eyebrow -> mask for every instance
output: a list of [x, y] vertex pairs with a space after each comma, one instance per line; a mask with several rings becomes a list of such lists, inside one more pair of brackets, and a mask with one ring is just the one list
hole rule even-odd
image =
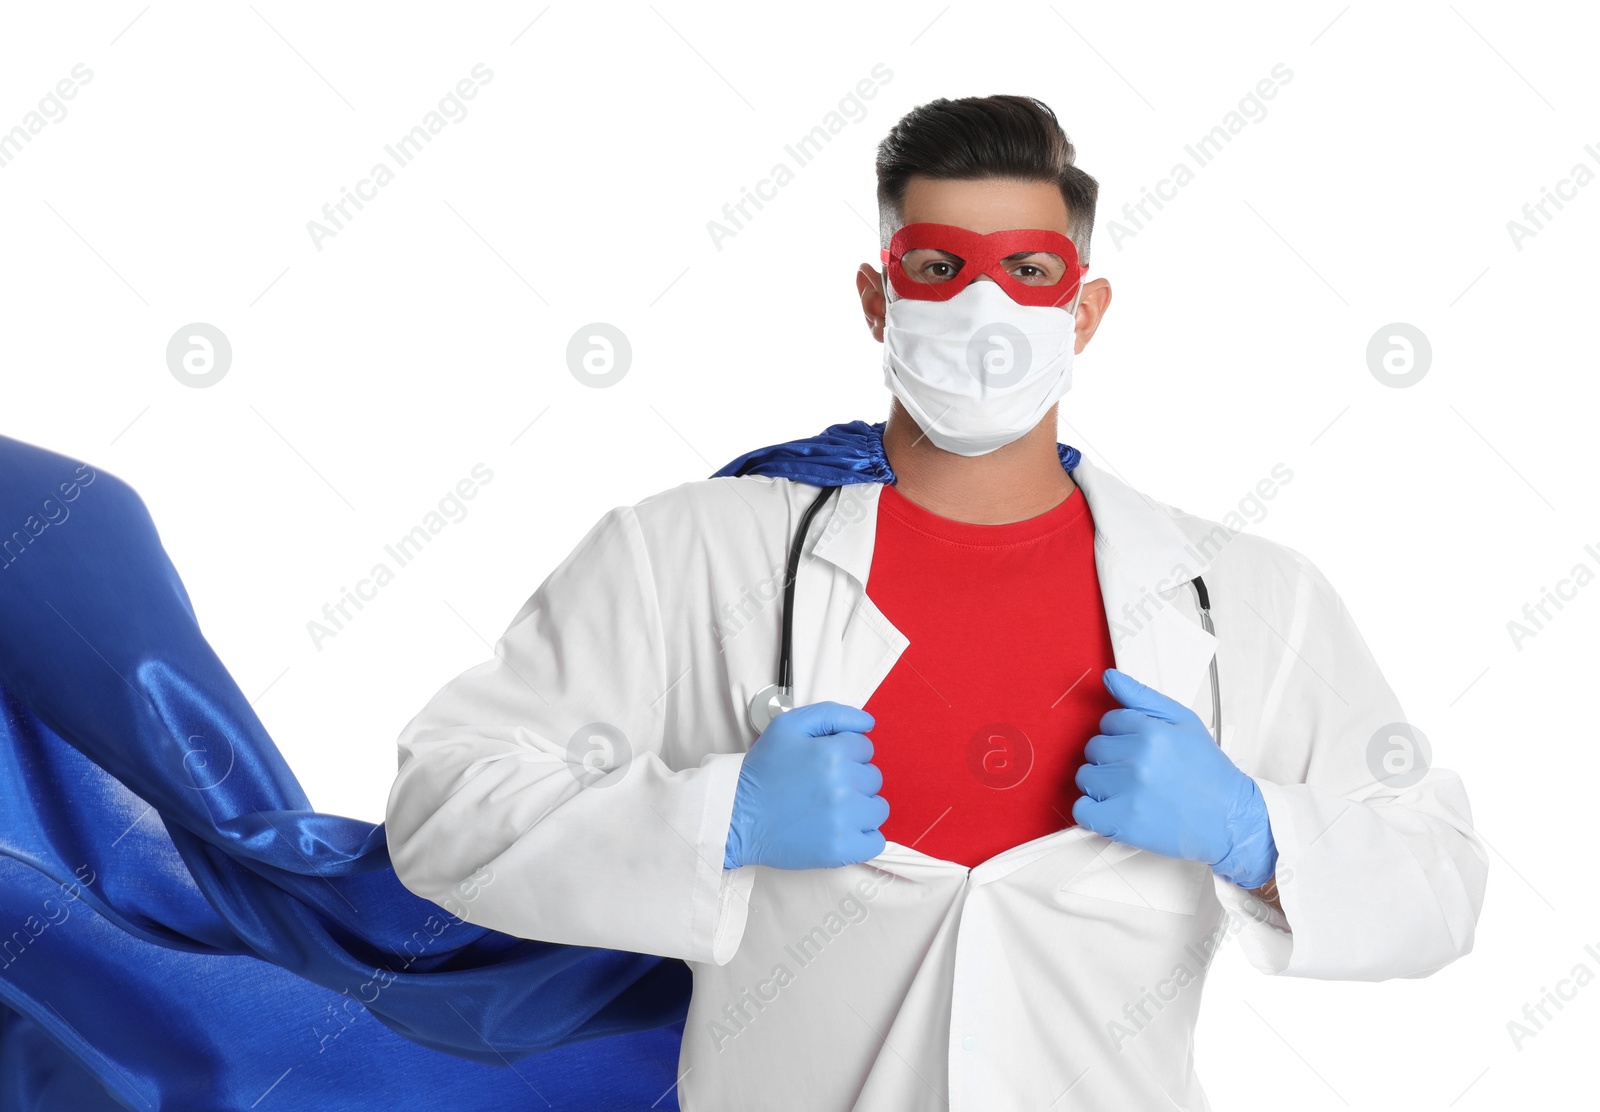
[[[1003, 257], [1000, 261], [1004, 262], [1019, 261], [1040, 254], [1054, 254], [1054, 252], [1041, 249], [1039, 250], [1026, 250]], [[960, 259], [964, 261], [963, 257], [943, 249], [935, 248], [924, 248], [920, 250], [931, 250], [950, 259]]]

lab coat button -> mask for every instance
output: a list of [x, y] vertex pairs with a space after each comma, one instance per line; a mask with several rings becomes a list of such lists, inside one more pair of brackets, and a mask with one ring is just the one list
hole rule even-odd
[[963, 1049], [970, 1051], [975, 1049], [977, 1044], [977, 1040], [975, 1036], [968, 1035], [964, 1038], [962, 1043]]

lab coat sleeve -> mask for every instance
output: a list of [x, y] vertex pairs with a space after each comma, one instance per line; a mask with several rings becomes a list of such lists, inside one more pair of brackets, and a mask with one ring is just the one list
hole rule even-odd
[[620, 506], [605, 515], [527, 601], [495, 646], [494, 657], [449, 682], [404, 729], [399, 739], [399, 770], [387, 804], [387, 839], [395, 871], [405, 887], [472, 922], [519, 937], [727, 964], [742, 936], [755, 869], [723, 870], [724, 853], [743, 752], [713, 752], [697, 738], [668, 752], [706, 751], [696, 766], [672, 768], [663, 760], [670, 688], [662, 625], [649, 553], [633, 508]]
[[1215, 879], [1219, 899], [1241, 917], [1240, 943], [1249, 961], [1262, 972], [1327, 979], [1368, 980], [1425, 976], [1470, 951], [1485, 890], [1488, 856], [1474, 831], [1468, 799], [1459, 775], [1435, 766], [1411, 784], [1389, 774], [1381, 757], [1392, 731], [1375, 751], [1372, 739], [1387, 725], [1407, 720], [1344, 604], [1317, 568], [1289, 549], [1297, 566], [1292, 613], [1285, 625], [1269, 633], [1284, 647], [1277, 674], [1268, 690], [1255, 771], [1279, 853], [1276, 878], [1283, 916], [1226, 880]]

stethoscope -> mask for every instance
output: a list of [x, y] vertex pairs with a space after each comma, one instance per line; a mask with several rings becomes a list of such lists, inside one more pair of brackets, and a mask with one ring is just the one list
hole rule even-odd
[[[748, 710], [749, 721], [759, 736], [777, 715], [794, 707], [792, 664], [792, 646], [795, 585], [800, 557], [811, 522], [823, 504], [839, 487], [828, 486], [823, 488], [802, 516], [788, 554], [784, 584], [784, 598], [781, 621], [782, 627], [778, 668], [778, 681], [763, 688], [752, 697]], [[1216, 657], [1213, 653], [1209, 671], [1213, 712], [1212, 723], [1214, 737], [1220, 745], [1221, 728], [1220, 692]], [[1208, 633], [1215, 635], [1207, 589], [1201, 577], [1197, 574], [1191, 581], [1197, 594], [1201, 624]]]

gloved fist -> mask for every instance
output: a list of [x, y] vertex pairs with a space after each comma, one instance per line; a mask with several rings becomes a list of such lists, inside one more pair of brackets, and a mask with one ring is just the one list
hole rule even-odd
[[1258, 785], [1227, 758], [1194, 711], [1114, 668], [1104, 671], [1105, 686], [1123, 707], [1103, 714], [1099, 733], [1088, 742], [1074, 781], [1084, 794], [1073, 805], [1073, 820], [1104, 837], [1166, 856], [1204, 862], [1218, 875], [1246, 889], [1258, 888], [1273, 876], [1278, 855]]
[[883, 851], [887, 841], [877, 829], [889, 816], [889, 803], [877, 794], [884, 780], [880, 769], [870, 763], [874, 747], [863, 731], [873, 728], [874, 718], [863, 710], [836, 702], [826, 701], [793, 708], [775, 717], [744, 756], [736, 792], [723, 868], [757, 864], [786, 869], [831, 868], [869, 860]]

